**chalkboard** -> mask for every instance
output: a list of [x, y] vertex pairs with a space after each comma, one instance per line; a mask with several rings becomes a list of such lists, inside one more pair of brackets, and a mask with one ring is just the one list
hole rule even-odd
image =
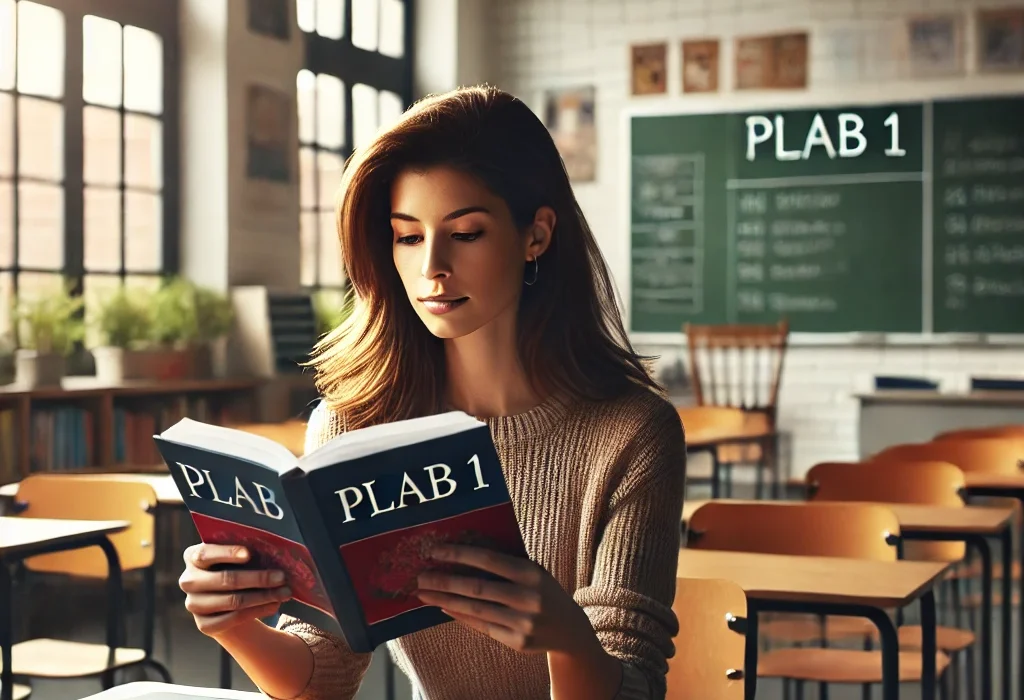
[[[636, 332], [678, 332], [684, 323], [771, 322], [785, 316], [795, 332], [906, 332], [937, 331], [1024, 332], [1024, 319], [1004, 302], [1016, 295], [1011, 265], [1024, 259], [1024, 213], [1020, 200], [1024, 195], [1024, 148], [1020, 126], [1024, 97], [941, 103], [917, 102], [707, 114], [633, 116], [630, 129], [631, 329]], [[946, 210], [953, 205], [990, 214], [994, 222], [979, 217], [977, 227], [999, 228], [984, 239], [1000, 245], [964, 254], [960, 238], [947, 247]], [[971, 275], [964, 293], [964, 255], [970, 256], [973, 272], [996, 270], [986, 259], [1008, 260], [1000, 269], [1007, 274], [980, 282]], [[1000, 166], [967, 160], [962, 149], [999, 149]], [[939, 171], [939, 142], [955, 162], [947, 175]], [[968, 187], [968, 204], [945, 191]], [[997, 190], [977, 189], [992, 183]]]

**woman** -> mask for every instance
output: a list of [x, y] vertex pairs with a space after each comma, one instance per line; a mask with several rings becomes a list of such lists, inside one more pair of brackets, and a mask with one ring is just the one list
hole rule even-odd
[[[676, 410], [657, 393], [657, 386], [625, 337], [608, 272], [571, 189], [564, 167], [545, 127], [521, 101], [493, 88], [472, 88], [424, 99], [350, 161], [344, 173], [338, 225], [346, 270], [359, 303], [350, 318], [321, 342], [314, 357], [323, 400], [310, 418], [305, 449], [312, 450], [346, 429], [458, 409], [487, 421], [498, 449], [530, 561], [468, 547], [449, 547], [432, 553], [439, 560], [456, 561], [498, 574], [511, 582], [425, 574], [418, 580], [420, 600], [444, 609], [454, 621], [392, 641], [389, 649], [422, 700], [664, 698], [666, 666], [678, 625], [671, 607], [674, 594], [685, 464], [684, 436]], [[289, 596], [269, 571], [210, 572], [211, 565], [235, 560], [236, 548], [200, 545], [187, 549], [181, 585], [199, 628], [226, 648], [265, 694], [281, 699], [336, 700], [354, 697], [372, 656], [352, 652], [343, 640], [284, 615], [275, 630], [260, 622]]]

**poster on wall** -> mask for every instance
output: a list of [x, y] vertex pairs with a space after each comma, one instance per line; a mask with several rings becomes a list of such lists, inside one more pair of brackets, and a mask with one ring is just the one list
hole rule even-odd
[[737, 38], [736, 43], [736, 89], [797, 89], [806, 88], [808, 77], [808, 34], [804, 32], [793, 32], [784, 34]]
[[707, 39], [703, 40], [686, 40], [682, 41], [683, 79], [683, 93], [698, 93], [717, 92], [719, 81], [719, 50], [720, 42], [716, 39]]
[[907, 63], [911, 78], [920, 78], [954, 76], [962, 74], [964, 70], [963, 19], [959, 13], [910, 17], [906, 23]]
[[1024, 8], [995, 10], [979, 10], [977, 17], [977, 60], [979, 72], [988, 73], [1024, 71]]
[[575, 182], [587, 182], [596, 180], [597, 152], [597, 138], [595, 116], [595, 89], [592, 85], [546, 90], [544, 94], [544, 121], [560, 153], [570, 179]]
[[638, 95], [661, 94], [667, 91], [667, 43], [636, 45], [631, 47], [631, 53], [632, 95]]
[[293, 102], [286, 93], [261, 85], [248, 86], [246, 117], [247, 151], [247, 176], [252, 179], [284, 183], [290, 182], [290, 165], [293, 149], [291, 145], [291, 115], [294, 111]]
[[282, 40], [288, 40], [290, 36], [290, 15], [289, 0], [247, 0], [248, 24], [249, 30], [254, 33]]
[[772, 87], [783, 89], [801, 89], [807, 87], [808, 64], [808, 33], [793, 33], [774, 37], [773, 45], [774, 59], [774, 73]]

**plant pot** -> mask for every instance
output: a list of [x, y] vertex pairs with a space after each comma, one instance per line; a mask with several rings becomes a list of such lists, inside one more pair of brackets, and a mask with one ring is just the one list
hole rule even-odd
[[159, 348], [139, 349], [128, 349], [113, 347], [98, 347], [93, 350], [95, 361], [97, 379], [104, 383], [119, 383], [125, 381], [159, 381], [191, 379], [196, 377], [196, 352], [192, 349]]
[[15, 353], [15, 383], [22, 387], [28, 388], [59, 387], [65, 372], [65, 357], [59, 354], [51, 353], [40, 353], [34, 350], [18, 349]]
[[125, 355], [127, 351], [123, 348], [110, 346], [93, 348], [92, 353], [94, 358], [96, 378], [103, 383], [116, 384], [122, 382], [125, 378]]

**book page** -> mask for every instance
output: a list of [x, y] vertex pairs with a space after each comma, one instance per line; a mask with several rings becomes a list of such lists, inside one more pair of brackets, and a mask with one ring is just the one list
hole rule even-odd
[[160, 434], [163, 439], [181, 444], [238, 457], [262, 465], [279, 472], [284, 472], [297, 466], [298, 459], [290, 450], [270, 438], [226, 427], [213, 425], [184, 418]]
[[203, 698], [222, 700], [258, 700], [266, 698], [261, 693], [227, 689], [211, 688], [162, 683], [150, 681], [138, 681], [126, 683], [87, 697], [82, 700], [195, 700]]

